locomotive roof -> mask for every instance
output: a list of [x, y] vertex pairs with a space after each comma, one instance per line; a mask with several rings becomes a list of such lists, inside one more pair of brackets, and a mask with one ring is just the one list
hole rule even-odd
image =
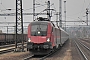
[[34, 21], [31, 23], [40, 22], [46, 22], [46, 23], [50, 21]]
[[39, 24], [37, 23], [42, 24], [47, 24], [51, 22], [47, 21], [34, 21], [30, 23], [33, 24]]
[[53, 25], [51, 26], [55, 26], [53, 27], [58, 28], [53, 22], [47, 21], [34, 21], [29, 24], [48, 24], [49, 23]]

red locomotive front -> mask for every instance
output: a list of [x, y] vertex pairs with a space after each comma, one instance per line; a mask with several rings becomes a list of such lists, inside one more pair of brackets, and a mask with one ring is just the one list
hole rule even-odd
[[[28, 38], [27, 49], [32, 52], [34, 52], [34, 54], [38, 52], [39, 53], [44, 53], [48, 52], [50, 52], [48, 51], [52, 49], [54, 44], [52, 42], [52, 36], [51, 38], [52, 34], [52, 27], [50, 22], [44, 21], [38, 21], [36, 22], [31, 22], [28, 27]], [[45, 51], [46, 52], [44, 52], [44, 51]]]
[[33, 53], [38, 55], [43, 54], [47, 54], [52, 51], [54, 51], [61, 47], [69, 38], [69, 36], [66, 31], [65, 31], [59, 27], [55, 25], [49, 20], [48, 20], [45, 18], [39, 18], [39, 20], [38, 21], [34, 21], [29, 24], [28, 29], [28, 39], [27, 46], [27, 50]]

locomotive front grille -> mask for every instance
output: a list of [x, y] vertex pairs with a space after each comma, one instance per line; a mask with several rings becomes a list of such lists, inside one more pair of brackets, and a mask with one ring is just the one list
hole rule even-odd
[[34, 43], [28, 43], [27, 46], [28, 49], [33, 49], [35, 50], [40, 49], [38, 50], [43, 49], [51, 49], [52, 46], [50, 42], [45, 42], [47, 43], [42, 43], [38, 44]]
[[43, 48], [43, 45], [45, 44], [33, 44], [34, 49], [35, 48], [39, 48], [37, 49]]

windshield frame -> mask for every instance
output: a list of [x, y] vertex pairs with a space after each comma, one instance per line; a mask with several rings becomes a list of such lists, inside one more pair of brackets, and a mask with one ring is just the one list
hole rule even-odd
[[[42, 23], [38, 22], [36, 23], [32, 23], [31, 26], [31, 36], [47, 36], [48, 26], [48, 24], [46, 23]], [[32, 27], [33, 25], [33, 27], [36, 26], [36, 28], [33, 32]], [[42, 29], [43, 27], [44, 25], [44, 28], [45, 28], [46, 25], [46, 28], [47, 29]]]

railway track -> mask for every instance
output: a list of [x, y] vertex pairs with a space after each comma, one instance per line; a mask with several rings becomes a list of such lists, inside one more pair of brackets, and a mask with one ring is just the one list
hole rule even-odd
[[32, 55], [28, 57], [24, 58], [24, 60], [43, 60], [47, 58], [47, 57], [51, 55], [49, 53], [48, 55], [42, 56], [38, 56], [38, 57], [34, 55]]
[[[44, 60], [53, 55], [57, 53], [58, 53], [59, 50], [63, 47], [64, 47], [64, 46], [66, 43], [61, 47], [54, 51], [49, 53], [49, 54], [41, 56], [38, 56], [38, 57], [34, 55], [31, 55], [23, 59], [26, 60]], [[69, 40], [65, 41], [68, 42], [68, 41]]]
[[79, 41], [83, 46], [87, 46], [85, 47], [90, 49], [90, 43], [82, 40], [80, 38]]
[[[3, 48], [15, 46], [15, 44], [10, 44], [8, 45], [1, 45], [0, 48], [1, 50]], [[18, 45], [21, 45], [21, 43], [18, 43]], [[27, 43], [26, 41], [25, 44]]]
[[[15, 44], [9, 44], [11, 45], [6, 45], [0, 46], [0, 54], [2, 54], [14, 51], [15, 49]], [[19, 43], [18, 45], [20, 46], [22, 44]], [[25, 45], [24, 47], [26, 47], [26, 42]]]
[[43, 60], [47, 58], [57, 52], [59, 49], [58, 49], [54, 51], [49, 53], [49, 54], [41, 56], [36, 57], [35, 55], [27, 56], [29, 57], [24, 58], [24, 60]]
[[32, 56], [29, 56], [25, 58], [24, 59], [24, 60], [28, 60], [34, 57], [34, 55], [30, 55]]
[[90, 43], [90, 40], [88, 39], [83, 39], [79, 38], [79, 39], [84, 41], [88, 43]]
[[15, 48], [13, 48], [9, 49], [0, 51], [0, 54], [2, 54], [14, 51]]
[[79, 51], [81, 56], [82, 56], [83, 60], [90, 60], [88, 53], [90, 52], [90, 50], [88, 50], [89, 48], [85, 45], [82, 43], [78, 41], [78, 42], [74, 40], [76, 46]]
[[43, 56], [38, 56], [38, 57], [34, 55], [32, 55], [28, 57], [24, 58], [24, 60], [43, 60], [47, 58], [47, 57], [51, 55], [52, 54], [48, 54]]
[[88, 47], [84, 44], [80, 42], [79, 42], [82, 46], [83, 44], [83, 48], [84, 47], [88, 50], [90, 51], [90, 48]]

